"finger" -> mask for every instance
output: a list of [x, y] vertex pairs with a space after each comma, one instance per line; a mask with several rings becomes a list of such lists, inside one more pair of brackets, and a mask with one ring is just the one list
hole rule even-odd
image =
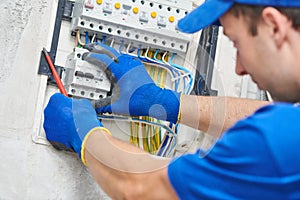
[[103, 70], [104, 70], [115, 61], [110, 58], [110, 57], [105, 54], [99, 54], [87, 52], [82, 54], [82, 60], [87, 61], [89, 63], [93, 64], [97, 66]]
[[61, 151], [76, 152], [70, 147], [72, 146], [65, 144], [67, 145], [57, 142], [53, 141], [49, 141], [52, 146], [57, 150]]
[[50, 97], [49, 104], [57, 104], [65, 101], [67, 102], [71, 102], [71, 99], [68, 97], [67, 97], [60, 93], [56, 93], [54, 94]]
[[107, 105], [109, 106], [100, 107], [96, 109], [97, 113], [99, 114], [108, 113], [112, 113], [112, 106], [111, 105]]
[[102, 99], [96, 100], [94, 101], [94, 105], [96, 109], [99, 108], [104, 107], [111, 104], [115, 102], [119, 99], [120, 95], [120, 89], [118, 85], [116, 84], [114, 84], [112, 88], [112, 95], [108, 97]]
[[67, 97], [60, 93], [56, 93], [51, 96], [47, 105], [44, 111], [44, 115], [52, 117], [54, 115], [53, 112], [54, 111], [61, 109], [61, 107], [63, 107], [70, 104], [71, 103], [71, 99], [68, 97]]
[[120, 55], [115, 49], [104, 44], [100, 43], [90, 43], [92, 44], [85, 45], [82, 47], [88, 50], [93, 53], [102, 54], [104, 54], [108, 56], [116, 62], [118, 61], [118, 58]]
[[117, 80], [116, 80], [114, 75], [109, 67], [108, 67], [111, 62], [113, 62], [109, 57], [104, 54], [98, 54], [88, 53], [84, 53], [81, 58], [89, 63], [97, 66], [103, 71], [110, 82], [111, 84], [111, 90], [115, 88], [117, 83]]
[[108, 98], [104, 98], [99, 100], [95, 100], [95, 107], [96, 109], [110, 105], [112, 101], [112, 97], [106, 97]]

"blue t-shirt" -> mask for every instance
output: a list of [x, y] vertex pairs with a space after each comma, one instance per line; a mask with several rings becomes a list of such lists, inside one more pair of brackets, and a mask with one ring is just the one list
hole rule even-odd
[[206, 156], [202, 157], [200, 150], [193, 154], [188, 154], [174, 159], [170, 164], [168, 168], [168, 176], [172, 185], [180, 199], [249, 199], [253, 200], [262, 199], [266, 200], [283, 199], [300, 199], [300, 108], [293, 105], [280, 103], [263, 107], [251, 116], [238, 122], [230, 129], [229, 129]]

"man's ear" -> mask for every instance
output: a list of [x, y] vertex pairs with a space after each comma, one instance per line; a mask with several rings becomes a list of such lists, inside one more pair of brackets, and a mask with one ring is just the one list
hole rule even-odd
[[284, 42], [287, 36], [288, 30], [288, 29], [292, 27], [292, 22], [283, 14], [279, 12], [276, 8], [270, 7], [266, 7], [262, 12], [262, 19], [270, 29], [270, 32], [271, 36], [278, 47], [280, 48]]

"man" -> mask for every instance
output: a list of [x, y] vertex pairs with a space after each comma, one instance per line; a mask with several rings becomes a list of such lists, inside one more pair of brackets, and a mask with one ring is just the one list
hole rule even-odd
[[[138, 61], [126, 55], [118, 55], [118, 63], [105, 55], [92, 53], [87, 56], [87, 61], [107, 65], [113, 73], [120, 88], [120, 96], [111, 105], [98, 109], [98, 112], [110, 112], [135, 115], [148, 115], [175, 123], [178, 121], [196, 128], [209, 131], [227, 130], [209, 153], [204, 158], [201, 151], [170, 160], [153, 157], [139, 149], [113, 138], [97, 119], [90, 103], [86, 100], [73, 100], [58, 94], [52, 96], [46, 109], [44, 127], [49, 141], [53, 143], [57, 142], [75, 150], [101, 187], [114, 199], [278, 199], [300, 199], [300, 161], [297, 157], [299, 153], [300, 136], [297, 121], [300, 116], [300, 108], [292, 103], [298, 102], [300, 98], [300, 0], [208, 0], [179, 22], [178, 27], [181, 31], [191, 33], [199, 30], [218, 20], [224, 28], [224, 33], [232, 40], [237, 51], [236, 73], [240, 75], [249, 74], [261, 89], [268, 90], [274, 99], [288, 103], [277, 103], [263, 107], [250, 116], [238, 122], [228, 129], [236, 120], [249, 114], [265, 102], [236, 99], [209, 98], [181, 95], [173, 91], [158, 89]], [[226, 108], [225, 115], [221, 122], [215, 122], [218, 118], [215, 111], [219, 102], [223, 102]]]

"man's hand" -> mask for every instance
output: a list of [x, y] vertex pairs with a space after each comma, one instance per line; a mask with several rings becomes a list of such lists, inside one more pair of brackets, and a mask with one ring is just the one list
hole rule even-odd
[[113, 90], [113, 95], [111, 99], [110, 105], [98, 108], [97, 113], [113, 112], [112, 113], [136, 116], [150, 116], [159, 119], [177, 123], [179, 118], [180, 94], [174, 91], [160, 88], [155, 84], [138, 58], [125, 54], [120, 54], [114, 49], [103, 44], [92, 44], [84, 48], [92, 51], [84, 56], [84, 59], [88, 62], [100, 66], [108, 66], [108, 67], [118, 84], [118, 88]]
[[55, 148], [59, 150], [63, 150], [74, 151], [78, 153], [79, 157], [83, 160], [81, 153], [81, 150], [83, 146], [83, 141], [87, 135], [92, 129], [97, 128], [104, 127], [101, 123], [97, 118], [96, 112], [89, 101], [85, 99], [80, 99], [82, 100], [68, 98], [61, 94], [55, 94], [50, 98], [49, 102], [44, 111], [44, 127], [46, 134], [47, 139]]

